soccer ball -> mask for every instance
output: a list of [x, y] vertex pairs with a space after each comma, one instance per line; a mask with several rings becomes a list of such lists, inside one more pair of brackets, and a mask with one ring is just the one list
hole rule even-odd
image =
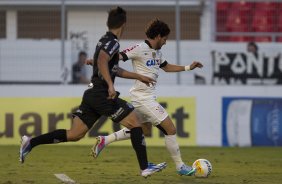
[[201, 178], [205, 178], [207, 177], [211, 174], [212, 170], [212, 166], [210, 162], [208, 160], [204, 159], [199, 159], [195, 161], [192, 166], [194, 168], [196, 168], [195, 177]]

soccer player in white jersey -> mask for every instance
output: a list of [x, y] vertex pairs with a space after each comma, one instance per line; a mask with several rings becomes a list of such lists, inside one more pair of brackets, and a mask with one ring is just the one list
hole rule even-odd
[[[120, 58], [124, 61], [131, 59], [132, 61], [134, 72], [151, 78], [157, 81], [160, 68], [166, 72], [176, 72], [187, 71], [204, 66], [199, 62], [194, 61], [191, 65], [183, 66], [170, 64], [164, 59], [160, 50], [166, 43], [170, 30], [167, 24], [157, 19], [149, 23], [146, 29], [146, 33], [147, 39], [143, 42], [136, 45], [120, 53]], [[147, 86], [147, 85], [137, 80], [136, 79], [134, 84], [130, 91], [132, 104], [135, 108], [140, 119], [143, 123], [143, 131], [150, 130], [150, 127], [146, 126], [148, 121], [149, 122], [161, 130], [165, 135], [165, 144], [172, 158], [176, 165], [177, 174], [182, 175], [190, 176], [195, 173], [195, 169], [185, 164], [182, 160], [178, 143], [176, 139], [176, 129], [171, 119], [166, 111], [156, 100], [155, 89], [156, 85]], [[105, 146], [113, 142], [123, 140], [130, 139], [130, 129], [124, 128], [116, 132], [107, 136], [98, 136], [96, 145], [92, 149], [93, 156], [97, 158], [99, 154], [105, 147]]]

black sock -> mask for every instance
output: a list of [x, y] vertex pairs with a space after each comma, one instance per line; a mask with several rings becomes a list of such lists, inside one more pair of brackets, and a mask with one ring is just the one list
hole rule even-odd
[[40, 135], [40, 136], [35, 137], [30, 140], [31, 148], [31, 149], [36, 146], [42, 144], [50, 144], [62, 142], [66, 142], [67, 140], [66, 130], [64, 129], [59, 129], [52, 132]]
[[137, 128], [132, 128], [130, 132], [131, 134], [131, 142], [134, 149], [136, 153], [140, 168], [142, 170], [146, 169], [148, 167], [148, 163], [146, 149], [145, 140], [143, 134], [142, 128], [140, 127], [135, 127]]

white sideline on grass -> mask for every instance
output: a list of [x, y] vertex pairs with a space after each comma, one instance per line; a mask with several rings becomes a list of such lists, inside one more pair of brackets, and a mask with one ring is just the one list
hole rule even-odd
[[75, 181], [66, 175], [64, 174], [54, 174], [59, 180], [67, 184], [77, 184], [76, 181]]

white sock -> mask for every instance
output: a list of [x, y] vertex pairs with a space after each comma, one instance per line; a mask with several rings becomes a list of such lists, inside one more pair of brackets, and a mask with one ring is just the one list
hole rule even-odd
[[165, 135], [165, 143], [166, 147], [170, 154], [172, 158], [176, 165], [176, 169], [179, 170], [182, 165], [184, 164], [181, 158], [181, 154], [180, 152], [178, 143], [176, 139], [176, 135]]
[[105, 136], [105, 144], [107, 145], [113, 142], [123, 140], [130, 139], [130, 130], [126, 128], [124, 128], [107, 136]]

